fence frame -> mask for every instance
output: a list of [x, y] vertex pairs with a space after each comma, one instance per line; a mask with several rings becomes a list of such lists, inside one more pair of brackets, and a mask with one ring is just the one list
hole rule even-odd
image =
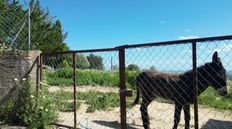
[[[125, 50], [131, 48], [149, 47], [160, 46], [174, 45], [183, 44], [192, 44], [192, 60], [193, 80], [193, 86], [194, 92], [193, 90], [194, 100], [194, 125], [195, 129], [199, 129], [198, 108], [198, 103], [197, 82], [197, 69], [196, 71], [197, 65], [197, 47], [196, 47], [198, 43], [210, 42], [215, 41], [232, 40], [232, 35], [228, 35], [224, 36], [209, 37], [203, 38], [190, 39], [182, 40], [175, 40], [171, 41], [157, 42], [148, 43], [136, 44], [119, 46], [114, 48], [93, 49], [83, 50], [67, 51], [61, 52], [57, 52], [41, 53], [40, 56], [40, 62], [39, 60], [40, 66], [40, 81], [42, 81], [43, 74], [42, 69], [43, 69], [43, 65], [42, 58], [45, 56], [50, 56], [66, 54], [73, 54], [73, 68], [74, 72], [73, 73], [74, 77], [73, 78], [74, 98], [74, 108], [76, 105], [76, 91], [75, 74], [76, 76], [75, 69], [76, 71], [75, 63], [76, 65], [75, 58], [75, 54], [79, 53], [96, 52], [104, 52], [117, 51], [119, 55], [119, 66], [120, 86], [120, 92], [119, 90], [120, 96], [120, 111], [121, 125], [121, 129], [127, 129], [126, 116], [126, 97], [131, 96], [132, 96], [132, 91], [126, 89], [125, 83], [126, 79], [125, 74]], [[76, 119], [77, 115], [75, 109], [74, 114], [74, 128], [76, 128]], [[40, 88], [42, 88], [41, 85]], [[66, 127], [68, 126], [63, 126]]]

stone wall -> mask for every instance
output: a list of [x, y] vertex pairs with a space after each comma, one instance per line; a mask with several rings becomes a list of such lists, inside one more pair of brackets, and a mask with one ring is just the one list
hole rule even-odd
[[37, 70], [38, 64], [37, 66], [37, 61], [39, 61], [39, 57], [40, 51], [17, 51], [13, 52], [6, 52], [0, 53], [0, 107], [5, 102], [10, 99], [17, 99], [20, 91], [20, 89], [18, 89], [20, 84], [19, 85], [20, 80], [24, 80], [28, 78], [30, 78], [30, 82], [31, 81], [33, 86], [36, 86], [36, 76]]

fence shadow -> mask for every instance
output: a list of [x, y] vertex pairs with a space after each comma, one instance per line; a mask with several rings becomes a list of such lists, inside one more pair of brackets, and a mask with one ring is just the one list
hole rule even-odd
[[[112, 128], [114, 128], [117, 129], [115, 128], [119, 129], [120, 127], [120, 123], [117, 122], [119, 121], [106, 121], [97, 120], [93, 121], [94, 123], [104, 126]], [[126, 128], [131, 129], [138, 129], [133, 127], [132, 126], [128, 125], [128, 127]]]
[[231, 129], [232, 127], [232, 121], [226, 121], [213, 119], [209, 119], [209, 121], [207, 121], [207, 123], [200, 129], [219, 129], [217, 128], [226, 129]]

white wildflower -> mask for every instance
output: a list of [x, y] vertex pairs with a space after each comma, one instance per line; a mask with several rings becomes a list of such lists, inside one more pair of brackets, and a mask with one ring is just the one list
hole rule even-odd
[[14, 81], [19, 81], [18, 78], [14, 78]]
[[221, 98], [220, 97], [216, 97], [216, 100], [221, 100]]
[[26, 78], [22, 78], [23, 81], [26, 81]]
[[48, 109], [45, 109], [46, 112], [48, 112]]
[[32, 98], [34, 98], [34, 95], [29, 96]]
[[41, 110], [43, 110], [43, 107], [40, 107]]

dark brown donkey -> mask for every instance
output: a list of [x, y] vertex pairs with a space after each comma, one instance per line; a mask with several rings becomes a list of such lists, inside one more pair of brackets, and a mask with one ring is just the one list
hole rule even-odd
[[[139, 100], [139, 92], [141, 92], [142, 97], [142, 101], [140, 109], [142, 117], [143, 125], [145, 129], [150, 129], [149, 118], [147, 108], [150, 103], [157, 97], [160, 97], [169, 100], [173, 101], [175, 103], [174, 124], [173, 129], [176, 129], [180, 120], [180, 116], [182, 108], [184, 109], [185, 121], [185, 129], [189, 129], [190, 113], [190, 106], [193, 102], [193, 70], [190, 70], [182, 74], [172, 74], [156, 72], [143, 72], [138, 75], [135, 80], [137, 87], [137, 96], [133, 104], [137, 104]], [[226, 95], [228, 91], [227, 89], [226, 76], [226, 71], [221, 62], [217, 52], [215, 52], [212, 58], [212, 62], [207, 63], [197, 68], [197, 72], [198, 96], [203, 92], [210, 86], [213, 88], [222, 96]]]

